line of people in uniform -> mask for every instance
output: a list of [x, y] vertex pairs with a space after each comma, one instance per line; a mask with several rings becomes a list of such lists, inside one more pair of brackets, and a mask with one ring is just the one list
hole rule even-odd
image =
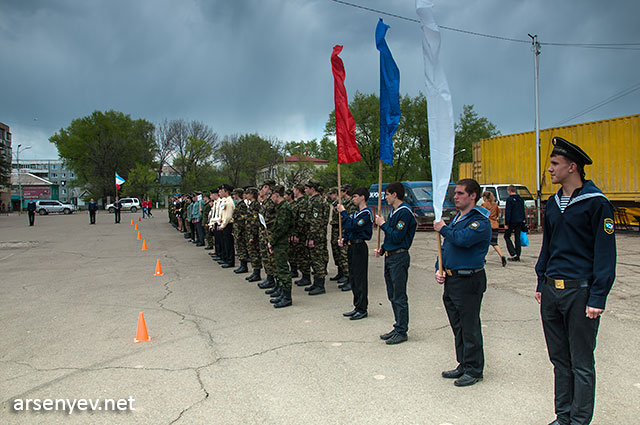
[[[385, 200], [393, 209], [387, 218], [372, 213], [366, 206], [369, 193], [364, 187], [353, 190], [347, 185], [329, 192], [326, 199], [317, 181], [295, 186], [290, 191], [268, 180], [259, 188], [233, 189], [226, 184], [206, 195], [194, 194], [175, 197], [169, 219], [196, 245], [215, 250], [210, 255], [224, 267], [235, 267], [235, 254], [241, 262], [235, 273], [247, 273], [249, 262], [254, 272], [246, 278], [266, 290], [276, 308], [291, 306], [291, 279], [300, 271], [302, 277], [295, 282], [313, 296], [325, 293], [329, 243], [339, 272], [330, 280], [337, 280], [344, 291], [352, 290], [354, 309], [343, 314], [353, 321], [367, 317], [368, 259], [367, 241], [371, 239], [373, 222], [386, 234], [381, 248], [374, 251], [376, 257], [384, 257], [384, 278], [395, 321], [392, 330], [379, 336], [390, 345], [408, 340], [409, 307], [406, 289], [410, 262], [409, 252], [417, 226], [414, 214], [404, 200], [404, 186], [399, 182], [389, 183], [385, 190]], [[593, 162], [578, 146], [556, 136], [549, 167], [552, 182], [562, 186], [557, 194], [549, 199], [545, 216], [543, 242], [536, 268], [538, 279], [535, 298], [541, 305], [541, 316], [550, 359], [554, 366], [556, 419], [550, 425], [589, 424], [593, 415], [595, 395], [595, 342], [600, 318], [615, 277], [616, 252], [612, 205], [593, 182], [585, 179], [584, 166]], [[493, 235], [488, 210], [476, 205], [481, 196], [481, 187], [474, 179], [462, 179], [456, 185], [454, 200], [458, 213], [450, 223], [436, 221], [433, 228], [445, 238], [442, 247], [442, 272], [436, 262], [435, 280], [443, 286], [443, 301], [454, 337], [457, 367], [442, 372], [442, 378], [453, 379], [456, 387], [471, 386], [483, 379], [484, 357], [480, 309], [487, 283], [484, 261]], [[327, 241], [327, 226], [331, 224], [331, 239]], [[261, 282], [263, 268], [267, 277]]]

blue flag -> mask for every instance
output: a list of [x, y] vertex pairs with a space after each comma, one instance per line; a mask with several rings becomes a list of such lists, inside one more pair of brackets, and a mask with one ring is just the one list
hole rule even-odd
[[375, 31], [376, 47], [380, 53], [380, 155], [379, 159], [389, 165], [393, 165], [393, 140], [392, 138], [398, 127], [401, 114], [399, 100], [399, 85], [400, 77], [399, 70], [393, 58], [385, 39], [385, 35], [389, 27], [380, 18]]

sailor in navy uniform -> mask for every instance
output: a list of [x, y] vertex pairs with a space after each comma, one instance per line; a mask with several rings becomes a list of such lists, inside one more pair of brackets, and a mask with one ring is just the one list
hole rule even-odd
[[348, 249], [347, 253], [349, 273], [348, 278], [353, 294], [354, 310], [342, 314], [352, 320], [359, 320], [367, 317], [368, 299], [368, 252], [367, 241], [371, 239], [372, 235], [373, 216], [372, 211], [366, 206], [370, 191], [365, 187], [360, 187], [353, 190], [352, 199], [358, 209], [349, 216], [343, 204], [338, 204], [336, 208], [340, 213], [343, 226], [343, 237], [338, 241], [339, 247], [347, 243]]
[[491, 224], [488, 218], [490, 212], [484, 208], [476, 205], [481, 196], [481, 187], [474, 179], [461, 179], [456, 185], [454, 199], [456, 207], [459, 211], [449, 225], [445, 225], [443, 220], [434, 223], [434, 228], [445, 238], [442, 248], [442, 257], [444, 274], [440, 274], [436, 263], [436, 279], [439, 283], [444, 284], [443, 301], [455, 339], [456, 358], [458, 365], [455, 369], [442, 372], [444, 378], [455, 379], [454, 385], [460, 387], [472, 385], [483, 379], [484, 359], [483, 342], [480, 315], [481, 305], [487, 282], [484, 266], [484, 261], [491, 239]]
[[403, 201], [405, 192], [404, 187], [399, 181], [388, 184], [385, 190], [385, 201], [394, 208], [387, 221], [380, 215], [375, 216], [375, 222], [385, 234], [384, 242], [380, 250], [376, 250], [375, 256], [385, 255], [384, 274], [388, 298], [392, 305], [395, 320], [394, 329], [387, 333], [380, 335], [380, 338], [390, 345], [401, 343], [407, 341], [409, 315], [408, 300], [406, 290], [410, 260], [409, 250], [416, 232], [417, 224], [415, 217], [408, 204]]
[[593, 415], [595, 396], [595, 367], [594, 352], [600, 317], [604, 311], [607, 297], [615, 279], [616, 249], [614, 230], [614, 212], [611, 203], [592, 181], [585, 179], [584, 166], [593, 164], [588, 155], [577, 146], [559, 137], [554, 137], [549, 170], [552, 183], [562, 185], [559, 191], [547, 201], [544, 223], [543, 243], [536, 267], [538, 281], [535, 298], [541, 305], [541, 317], [550, 360], [554, 366], [556, 420], [551, 424], [590, 424]]

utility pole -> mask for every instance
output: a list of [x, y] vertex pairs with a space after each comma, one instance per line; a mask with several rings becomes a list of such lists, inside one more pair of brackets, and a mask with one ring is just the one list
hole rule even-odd
[[540, 169], [540, 160], [539, 111], [539, 62], [538, 57], [540, 54], [540, 44], [537, 35], [528, 34], [532, 41], [532, 50], [534, 54], [534, 79], [535, 101], [535, 127], [536, 163], [536, 196], [537, 218], [537, 227], [541, 227], [541, 192]]

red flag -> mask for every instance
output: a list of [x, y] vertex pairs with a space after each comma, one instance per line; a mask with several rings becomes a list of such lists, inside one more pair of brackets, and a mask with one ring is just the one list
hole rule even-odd
[[332, 70], [334, 77], [334, 87], [335, 109], [337, 147], [337, 159], [338, 163], [350, 163], [360, 161], [361, 157], [355, 138], [355, 121], [348, 107], [348, 100], [345, 85], [344, 87], [345, 71], [343, 61], [338, 56], [344, 47], [340, 45], [335, 45], [331, 57]]

